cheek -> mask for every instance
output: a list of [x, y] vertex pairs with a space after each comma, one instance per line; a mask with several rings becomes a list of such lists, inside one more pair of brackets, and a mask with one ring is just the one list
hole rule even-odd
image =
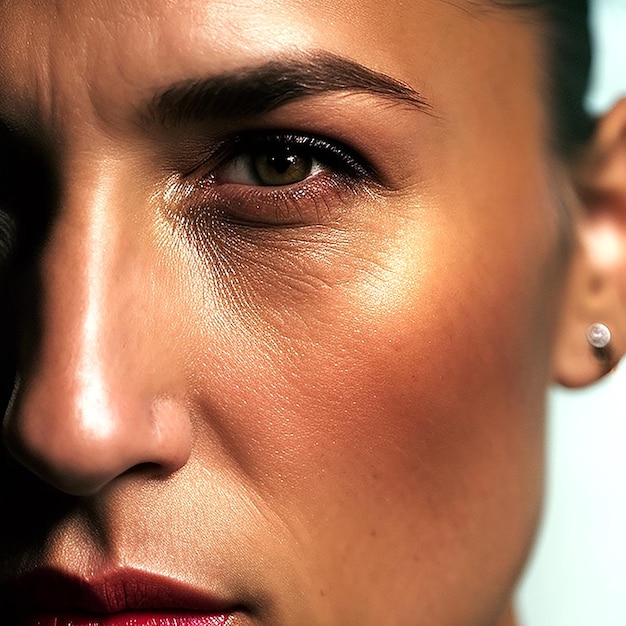
[[[400, 569], [422, 590], [421, 607], [429, 604], [450, 577], [459, 581], [459, 612], [470, 594], [502, 594], [522, 563], [535, 523], [541, 490], [543, 401], [548, 374], [553, 292], [558, 279], [558, 266], [550, 251], [555, 248], [556, 231], [542, 199], [521, 201], [517, 207], [509, 197], [510, 211], [478, 221], [471, 206], [459, 206], [453, 227], [435, 209], [418, 226], [409, 221], [391, 237], [373, 233], [361, 245], [360, 261], [337, 258], [304, 289], [279, 281], [259, 280], [256, 288], [243, 289], [249, 298], [224, 305], [223, 291], [198, 299], [196, 286], [183, 299], [193, 305], [185, 352], [198, 415], [197, 432], [206, 443], [216, 431], [230, 452], [226, 462], [290, 528], [307, 568], [332, 603], [378, 584], [382, 593], [393, 594]], [[209, 466], [225, 456], [208, 454], [204, 445], [201, 462]], [[510, 217], [532, 208], [522, 225]], [[221, 305], [206, 308], [220, 293]], [[484, 577], [473, 577], [474, 568], [484, 569]]]
[[388, 300], [380, 286], [380, 309], [353, 299], [351, 320], [343, 318], [343, 326], [316, 342], [322, 349], [311, 349], [299, 364], [300, 380], [289, 401], [291, 448], [284, 480], [293, 490], [288, 497], [288, 515], [304, 520], [317, 543], [316, 565], [337, 589], [371, 589], [372, 580], [382, 595], [394, 596], [399, 580], [413, 580], [421, 609], [430, 604], [447, 611], [437, 599], [443, 588], [456, 595], [459, 614], [470, 614], [470, 596], [488, 598], [481, 606], [494, 606], [493, 598], [505, 593], [522, 564], [536, 524], [542, 483], [543, 407], [549, 361], [550, 312], [541, 304], [554, 284], [549, 269], [553, 259], [516, 255], [516, 250], [538, 250], [521, 240], [503, 256], [497, 249], [485, 254], [483, 245], [457, 251], [442, 242], [414, 267], [420, 268], [388, 283]]

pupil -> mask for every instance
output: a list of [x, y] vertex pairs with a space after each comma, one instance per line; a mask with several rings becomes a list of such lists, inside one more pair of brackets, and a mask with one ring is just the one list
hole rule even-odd
[[292, 167], [297, 166], [299, 158], [296, 154], [285, 152], [280, 153], [268, 154], [267, 157], [268, 165], [278, 173], [283, 174], [288, 171]]
[[260, 184], [271, 186], [281, 186], [295, 184], [304, 180], [312, 173], [313, 159], [310, 155], [299, 153], [288, 148], [279, 149], [260, 152], [254, 157], [253, 167]]

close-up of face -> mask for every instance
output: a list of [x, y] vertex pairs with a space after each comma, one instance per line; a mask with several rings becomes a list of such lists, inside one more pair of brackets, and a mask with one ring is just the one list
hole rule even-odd
[[6, 345], [11, 345], [4, 433], [0, 577], [4, 607], [18, 626], [337, 625], [501, 626], [510, 623], [510, 597], [534, 536], [542, 501], [545, 389], [556, 377], [577, 385], [602, 374], [590, 350], [561, 375], [558, 351], [569, 351], [568, 278], [577, 246], [576, 221], [583, 212], [564, 159], [554, 150], [546, 73], [545, 29], [530, 9], [463, 0], [366, 1], [26, 0], [0, 3], [0, 117], [6, 166], [2, 206]]

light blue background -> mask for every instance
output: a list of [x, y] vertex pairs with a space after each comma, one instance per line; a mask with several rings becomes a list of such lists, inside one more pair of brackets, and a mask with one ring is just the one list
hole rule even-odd
[[[548, 427], [549, 460], [545, 515], [535, 552], [518, 593], [518, 608], [522, 626], [626, 626], [626, 362], [617, 371], [589, 390], [573, 391], [557, 389], [551, 394]], [[596, 60], [587, 104], [590, 110], [597, 113], [607, 108], [626, 92], [626, 0], [597, 0], [592, 10], [592, 25], [597, 34], [595, 44]]]

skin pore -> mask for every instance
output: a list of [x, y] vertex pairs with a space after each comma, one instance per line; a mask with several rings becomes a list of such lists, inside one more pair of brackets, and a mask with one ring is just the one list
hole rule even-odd
[[236, 609], [232, 625], [291, 625], [503, 626], [512, 624], [510, 596], [532, 540], [541, 502], [544, 395], [550, 382], [571, 230], [559, 198], [573, 195], [547, 141], [540, 28], [507, 9], [473, 12], [471, 3], [436, 0], [344, 1], [97, 0], [44, 2], [0, 2], [0, 119], [16, 142], [30, 145], [41, 170], [19, 172], [15, 191], [51, 180], [44, 202], [8, 210], [20, 236], [35, 251], [27, 260], [18, 254], [15, 300], [21, 322], [17, 381], [4, 423], [6, 477], [2, 508], [13, 512], [2, 520], [0, 581], [41, 570], [96, 584], [119, 571], [151, 572], [224, 599]]

